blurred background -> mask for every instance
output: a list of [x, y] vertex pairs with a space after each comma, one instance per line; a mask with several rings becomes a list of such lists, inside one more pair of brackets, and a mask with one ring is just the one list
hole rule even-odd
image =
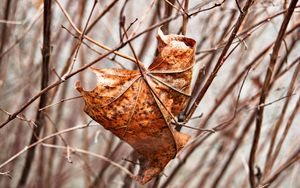
[[[300, 4], [292, 5], [298, 1], [284, 0], [222, 0], [97, 0], [59, 0], [25, 0], [0, 0], [0, 159], [0, 187], [122, 187], [126, 188], [145, 187], [278, 187], [300, 187], [299, 171], [300, 147], [300, 117], [299, 113], [300, 101], [300, 44]], [[184, 127], [180, 130], [192, 136], [189, 143], [165, 169], [163, 174], [143, 186], [136, 182], [125, 171], [100, 158], [104, 156], [136, 175], [139, 168], [132, 148], [99, 125], [83, 112], [83, 101], [74, 87], [76, 81], [80, 80], [85, 89], [94, 89], [97, 79], [88, 69], [76, 72], [82, 67], [98, 58], [109, 50], [101, 48], [101, 44], [113, 49], [124, 43], [118, 51], [129, 56], [133, 56], [122, 30], [122, 24], [126, 28], [132, 44], [138, 56], [147, 68], [156, 56], [157, 41], [156, 36], [160, 26], [164, 33], [183, 34], [196, 40], [197, 44], [194, 69], [192, 98], [187, 108], [181, 115], [181, 119], [188, 120], [187, 125], [197, 128], [216, 129], [216, 133], [212, 134]], [[97, 68], [113, 68], [136, 69], [135, 64], [125, 58], [118, 55], [111, 54], [92, 65]], [[48, 85], [54, 86], [45, 93], [39, 92]], [[197, 97], [199, 103], [195, 111], [191, 110]], [[265, 100], [261, 104], [264, 90], [268, 91]], [[82, 37], [78, 31], [85, 33], [91, 40]], [[249, 162], [250, 155], [255, 156], [255, 161]], [[266, 88], [266, 75], [271, 76]], [[66, 129], [65, 134], [55, 134]], [[231, 34], [238, 27], [236, 35]], [[39, 140], [51, 135], [49, 139]], [[278, 54], [274, 53], [279, 46]], [[25, 147], [34, 144], [29, 148]]]

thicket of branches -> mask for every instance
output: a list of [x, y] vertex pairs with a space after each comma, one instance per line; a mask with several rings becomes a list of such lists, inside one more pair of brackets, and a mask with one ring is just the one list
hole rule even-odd
[[[218, 0], [214, 1], [164, 0], [139, 1], [133, 0], [78, 1], [66, 0], [34, 0], [30, 1], [8, 0], [0, 0], [0, 142], [0, 187], [158, 187], [299, 187], [300, 132], [297, 128], [300, 122], [299, 112], [300, 104], [300, 52], [300, 25], [299, 4], [297, 0], [272, 1], [258, 0]], [[159, 26], [165, 34], [173, 33], [186, 35], [197, 40], [196, 63], [194, 69], [192, 97], [187, 107], [177, 119], [192, 128], [176, 126], [178, 130], [192, 135], [191, 141], [165, 169], [163, 174], [144, 186], [140, 185], [130, 177], [137, 173], [138, 165], [134, 153], [130, 146], [120, 140], [88, 117], [83, 111], [83, 101], [73, 87], [76, 80], [81, 80], [87, 88], [92, 89], [97, 81], [87, 68], [91, 66], [99, 68], [109, 67], [129, 69], [137, 69], [128, 43], [131, 43], [139, 58], [146, 66], [150, 64], [156, 55], [156, 36]], [[198, 129], [210, 129], [216, 132], [203, 132]], [[124, 33], [122, 27], [126, 28], [127, 39]]]

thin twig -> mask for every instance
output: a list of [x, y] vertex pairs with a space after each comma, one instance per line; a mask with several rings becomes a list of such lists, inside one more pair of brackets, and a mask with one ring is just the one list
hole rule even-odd
[[213, 130], [219, 131], [223, 129], [228, 125], [235, 119], [238, 112], [238, 108], [240, 97], [242, 91], [243, 85], [244, 87], [245, 82], [250, 70], [251, 70], [251, 67], [248, 67], [250, 68], [246, 71], [244, 79], [243, 78], [242, 83], [238, 93], [238, 96], [235, 103], [234, 113], [233, 115], [228, 121], [221, 123], [213, 128]]
[[221, 1], [223, 2], [217, 3], [216, 3], [212, 6], [204, 9], [200, 9], [189, 14], [189, 17], [194, 16], [199, 13], [202, 12], [203, 12], [214, 9], [214, 8], [219, 7], [224, 4], [226, 0]]
[[46, 109], [61, 103], [67, 101], [77, 99], [82, 98], [82, 96], [75, 96], [77, 97], [65, 98], [67, 99], [62, 99], [58, 102], [51, 104], [48, 105], [44, 107], [39, 109], [39, 111], [42, 111]]
[[44, 12], [43, 9], [39, 11], [33, 18], [31, 22], [24, 30], [24, 31], [21, 36], [18, 37], [15, 42], [5, 49], [0, 55], [0, 59], [7, 54], [25, 38], [30, 30], [32, 29], [35, 24], [39, 19], [43, 13]]
[[276, 170], [271, 177], [270, 177], [263, 182], [261, 187], [266, 187], [268, 186], [278, 178], [280, 174], [286, 170], [286, 169], [295, 164], [295, 162], [299, 161], [300, 159], [300, 148], [299, 148], [290, 156], [292, 157], [288, 157], [290, 158]]
[[271, 105], [284, 99], [289, 98], [297, 94], [295, 93], [291, 94], [289, 94], [285, 96], [279, 98], [273, 101], [266, 103], [257, 105], [256, 107], [253, 107], [254, 109], [263, 108]]

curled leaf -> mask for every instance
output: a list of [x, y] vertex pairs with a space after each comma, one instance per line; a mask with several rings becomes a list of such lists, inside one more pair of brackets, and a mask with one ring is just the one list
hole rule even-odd
[[186, 105], [187, 101], [190, 97], [192, 73], [192, 69], [194, 64], [195, 40], [179, 35], [165, 35], [159, 30], [158, 39], [158, 48], [159, 54], [143, 75], [138, 70], [110, 69], [91, 69], [97, 75], [98, 81], [96, 88], [91, 91], [85, 91], [81, 86], [79, 80], [76, 84], [76, 89], [80, 92], [84, 99], [85, 103], [84, 111], [92, 118], [99, 123], [105, 128], [132, 146], [140, 155], [139, 160], [141, 165], [139, 173], [136, 178], [140, 183], [145, 184], [154, 177], [160, 174], [169, 161], [175, 157], [179, 150], [185, 146], [189, 139], [188, 135], [178, 132], [171, 126], [171, 122]]

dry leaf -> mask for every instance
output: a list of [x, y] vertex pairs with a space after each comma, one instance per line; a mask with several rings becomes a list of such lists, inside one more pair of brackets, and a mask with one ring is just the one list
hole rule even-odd
[[154, 177], [160, 174], [169, 161], [175, 157], [179, 150], [185, 146], [189, 139], [188, 135], [177, 132], [171, 124], [171, 122], [186, 105], [187, 101], [190, 96], [190, 88], [192, 76], [192, 69], [194, 64], [195, 40], [179, 35], [164, 35], [159, 29], [158, 38], [158, 47], [159, 55], [155, 59], [151, 66], [142, 74], [136, 70], [112, 69], [91, 69], [97, 75], [98, 83], [95, 89], [91, 91], [84, 91], [77, 81], [76, 88], [81, 94], [85, 101], [84, 111], [92, 118], [99, 123], [105, 128], [132, 146], [140, 155], [139, 161], [141, 165], [139, 173], [136, 179], [144, 185]]

